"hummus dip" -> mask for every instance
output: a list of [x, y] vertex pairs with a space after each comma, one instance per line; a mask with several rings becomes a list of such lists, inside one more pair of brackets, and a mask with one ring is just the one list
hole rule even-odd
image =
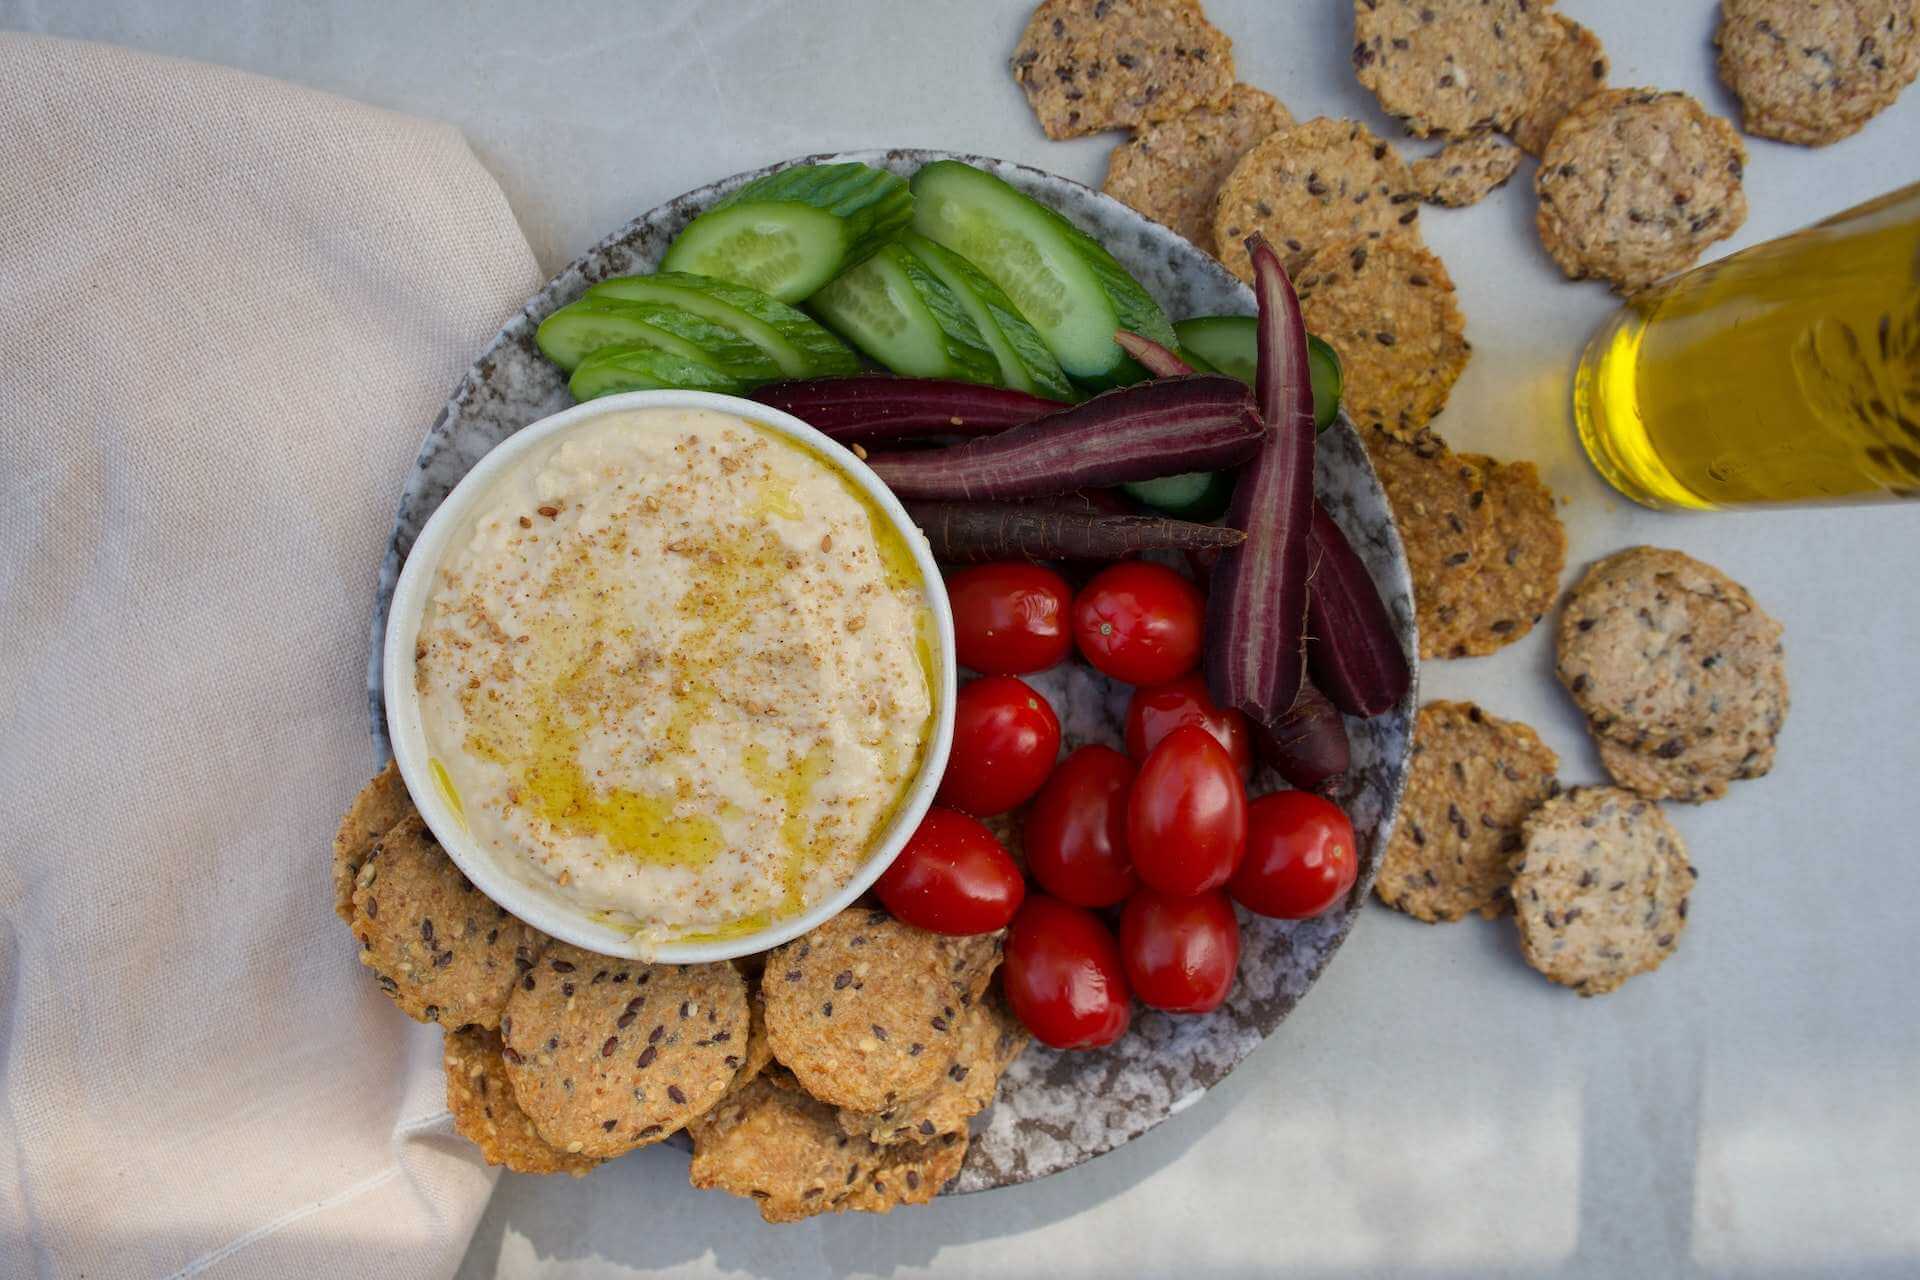
[[733, 937], [806, 910], [850, 880], [878, 841], [918, 770], [933, 723], [932, 624], [924, 583], [902, 537], [841, 470], [799, 443], [728, 413], [665, 408], [610, 413], [557, 436], [485, 493], [444, 559], [418, 635], [416, 680], [433, 774], [476, 838], [606, 922], [653, 943]]

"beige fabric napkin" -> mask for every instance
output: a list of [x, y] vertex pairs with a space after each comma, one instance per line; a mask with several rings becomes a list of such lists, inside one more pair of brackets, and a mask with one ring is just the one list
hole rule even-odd
[[406, 1021], [376, 992], [331, 910], [326, 850], [337, 815], [372, 768], [363, 689], [372, 594], [399, 489], [424, 430], [467, 362], [540, 281], [502, 194], [454, 130], [232, 71], [92, 45], [0, 34], [0, 1080], [0, 1274], [425, 1277], [453, 1272], [493, 1182], [465, 1144], [447, 1136], [437, 1032]]

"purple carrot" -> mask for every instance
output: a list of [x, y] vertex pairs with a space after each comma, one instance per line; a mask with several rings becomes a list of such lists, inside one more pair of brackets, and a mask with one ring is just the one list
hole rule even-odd
[[1170, 377], [1190, 374], [1195, 371], [1176, 353], [1154, 340], [1126, 330], [1115, 333], [1115, 342], [1154, 377]]
[[1396, 706], [1411, 684], [1411, 669], [1393, 627], [1392, 620], [1364, 564], [1336, 522], [1316, 502], [1309, 534], [1309, 558], [1312, 565], [1308, 602], [1308, 657], [1314, 678], [1340, 710], [1363, 718], [1378, 715]]
[[1208, 600], [1206, 672], [1210, 692], [1219, 705], [1237, 708], [1256, 722], [1270, 723], [1293, 706], [1304, 678], [1308, 567], [1307, 540], [1313, 504], [1315, 430], [1305, 331], [1296, 295], [1277, 257], [1261, 235], [1246, 240], [1253, 262], [1259, 314], [1257, 333], [1257, 402], [1271, 431], [1257, 456], [1239, 475], [1226, 523], [1248, 531], [1248, 542], [1221, 555], [1212, 573]]
[[775, 382], [749, 392], [750, 398], [796, 416], [840, 442], [882, 443], [932, 435], [986, 435], [1059, 411], [1061, 403], [1019, 391], [950, 380], [909, 378], [886, 374], [857, 375]]
[[1333, 795], [1344, 786], [1351, 760], [1349, 742], [1341, 713], [1310, 680], [1303, 680], [1294, 705], [1271, 722], [1255, 721], [1252, 726], [1258, 754], [1295, 788]]
[[903, 499], [956, 501], [1017, 500], [1231, 466], [1258, 453], [1267, 432], [1244, 385], [1226, 376], [1199, 374], [1147, 382], [1106, 392], [1081, 404], [994, 435], [939, 449], [872, 454], [866, 464]]
[[1046, 560], [1116, 560], [1149, 550], [1194, 550], [1238, 545], [1246, 536], [1237, 530], [1155, 516], [1101, 514], [1088, 507], [1073, 509], [1053, 505], [941, 502], [908, 502], [907, 513], [926, 536], [936, 558], [949, 562], [972, 563], [1009, 559]]

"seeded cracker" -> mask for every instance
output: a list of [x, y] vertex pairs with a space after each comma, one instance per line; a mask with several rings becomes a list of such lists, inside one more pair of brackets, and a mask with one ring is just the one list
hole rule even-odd
[[1395, 150], [1357, 122], [1321, 117], [1273, 133], [1245, 153], [1222, 184], [1214, 217], [1214, 237], [1221, 261], [1243, 279], [1252, 282], [1251, 263], [1243, 241], [1257, 229], [1276, 247], [1290, 276], [1296, 277], [1315, 252], [1327, 243], [1352, 237], [1368, 241], [1417, 239], [1418, 197], [1411, 174]]
[[1691, 264], [1707, 246], [1732, 234], [1746, 220], [1747, 204], [1741, 183], [1746, 151], [1731, 127], [1684, 93], [1625, 88], [1597, 93], [1576, 106], [1555, 129], [1534, 180], [1540, 204], [1536, 219], [1542, 243], [1569, 278], [1605, 278], [1621, 293], [1630, 292]]
[[762, 1218], [771, 1223], [793, 1222], [819, 1214], [849, 1210], [884, 1214], [897, 1204], [925, 1204], [959, 1172], [967, 1147], [965, 1132], [947, 1134], [923, 1144], [900, 1144], [884, 1148], [843, 1132], [830, 1106], [764, 1076], [688, 1127], [695, 1143], [689, 1181], [697, 1188], [722, 1190], [757, 1200]]
[[1552, 14], [1555, 32], [1545, 63], [1544, 91], [1510, 131], [1516, 144], [1530, 154], [1539, 157], [1547, 146], [1555, 128], [1575, 105], [1605, 88], [1610, 64], [1601, 42], [1593, 32], [1564, 15]]
[[507, 1069], [519, 1102], [545, 1140], [570, 1153], [609, 1158], [660, 1140], [716, 1105], [735, 1076], [749, 1034], [745, 981], [730, 964], [656, 965], [602, 956], [557, 941], [514, 990], [501, 1025]]
[[929, 1090], [876, 1113], [841, 1111], [838, 1122], [847, 1133], [864, 1137], [881, 1146], [902, 1142], [926, 1142], [941, 1134], [965, 1132], [969, 1119], [992, 1103], [1000, 1077], [1011, 1062], [1025, 1049], [1031, 1037], [998, 996], [989, 994], [962, 1012], [953, 1059]]
[[510, 991], [523, 969], [537, 958], [549, 939], [482, 895], [454, 865], [417, 814], [404, 819], [377, 842], [362, 863], [353, 886], [351, 929], [361, 944], [360, 961], [379, 975], [381, 986], [407, 1016], [455, 1029], [470, 1023], [490, 1028], [498, 1025]]
[[1635, 546], [1596, 563], [1571, 593], [1558, 630], [1558, 674], [1589, 721], [1606, 766], [1616, 780], [1653, 797], [1697, 801], [1721, 797], [1732, 780], [1762, 776], [1769, 770], [1789, 702], [1779, 624], [1760, 609], [1746, 590], [1712, 567], [1675, 551]]
[[1520, 824], [1539, 804], [1558, 793], [1558, 759], [1529, 726], [1490, 715], [1467, 702], [1433, 702], [1422, 708], [1416, 721], [1410, 771], [1402, 807], [1374, 889], [1385, 904], [1429, 922], [1456, 921], [1474, 911], [1492, 919], [1507, 909], [1512, 857], [1520, 847]]
[[1356, 42], [1352, 57], [1359, 82], [1374, 93], [1383, 107], [1418, 137], [1435, 133], [1457, 137], [1513, 125], [1544, 90], [1548, 52], [1556, 35], [1545, 4], [1536, 0], [1354, 0]]
[[1235, 80], [1230, 40], [1209, 23], [1196, 0], [1045, 0], [1036, 9], [1014, 52], [1011, 69], [1048, 137], [1056, 140], [1171, 119], [1199, 106], [1225, 107]]
[[1867, 121], [1891, 104], [1920, 69], [1920, 11], [1911, 0], [1723, 0], [1717, 37], [1719, 75], [1741, 100], [1744, 130], [1752, 134], [1810, 146], [1826, 145], [1857, 132]]
[[1220, 187], [1242, 155], [1262, 138], [1292, 123], [1292, 117], [1277, 100], [1256, 88], [1236, 84], [1225, 108], [1200, 107], [1166, 122], [1141, 126], [1111, 154], [1103, 191], [1167, 226], [1203, 250], [1215, 252], [1213, 213]]
[[1517, 169], [1520, 153], [1515, 147], [1491, 133], [1450, 143], [1438, 153], [1413, 162], [1410, 168], [1414, 185], [1424, 201], [1450, 207], [1473, 205], [1490, 192], [1504, 185]]
[[1512, 894], [1523, 953], [1529, 964], [1550, 979], [1588, 996], [1611, 992], [1631, 976], [1657, 968], [1674, 949], [1687, 920], [1689, 895], [1698, 876], [1688, 861], [1684, 843], [1654, 803], [1615, 787], [1577, 788], [1541, 806], [1523, 825], [1523, 852], [1514, 860]]
[[498, 1032], [473, 1027], [445, 1033], [443, 1058], [447, 1084], [447, 1104], [459, 1132], [477, 1146], [489, 1165], [501, 1165], [515, 1172], [531, 1174], [567, 1173], [579, 1178], [599, 1165], [599, 1160], [561, 1151], [542, 1139], [515, 1099], [506, 1071]]
[[1461, 460], [1481, 470], [1485, 491], [1473, 574], [1460, 593], [1460, 636], [1446, 657], [1487, 656], [1530, 632], [1558, 596], [1560, 576], [1565, 566], [1567, 539], [1551, 492], [1539, 479], [1537, 468], [1531, 461], [1503, 462], [1482, 454], [1465, 454]]
[[357, 793], [341, 821], [333, 842], [333, 878], [336, 914], [351, 926], [353, 920], [352, 901], [354, 882], [366, 857], [378, 839], [415, 811], [398, 771], [396, 762], [390, 760], [385, 768]]
[[1449, 274], [1438, 258], [1417, 245], [1351, 239], [1326, 246], [1295, 280], [1306, 328], [1333, 345], [1341, 359], [1344, 381], [1343, 406], [1357, 425], [1376, 426], [1404, 440], [1412, 437], [1445, 403], [1471, 352]]
[[853, 908], [770, 954], [763, 980], [768, 1035], [775, 1058], [792, 1071], [809, 1094], [834, 1106], [873, 1113], [928, 1090], [954, 1059], [959, 1021], [965, 1009], [980, 997], [1000, 957], [1000, 935], [953, 937], [926, 932], [894, 920], [883, 911]]
[[1414, 590], [1420, 657], [1439, 658], [1463, 651], [1474, 620], [1470, 607], [1474, 577], [1484, 543], [1485, 476], [1479, 467], [1454, 455], [1440, 438], [1427, 430], [1408, 443], [1374, 430], [1363, 437], [1402, 537]]

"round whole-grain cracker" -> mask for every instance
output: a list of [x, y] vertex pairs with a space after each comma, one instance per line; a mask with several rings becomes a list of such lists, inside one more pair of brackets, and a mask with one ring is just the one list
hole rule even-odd
[[506, 1072], [498, 1031], [470, 1027], [446, 1032], [443, 1053], [448, 1105], [458, 1132], [476, 1145], [489, 1165], [500, 1165], [518, 1173], [538, 1174], [567, 1173], [579, 1178], [599, 1165], [600, 1160], [559, 1150], [543, 1139], [519, 1105]]
[[1410, 167], [1413, 182], [1421, 197], [1428, 202], [1450, 207], [1461, 207], [1473, 204], [1508, 181], [1518, 167], [1520, 153], [1514, 146], [1494, 134], [1484, 134], [1452, 142], [1433, 155], [1414, 161]]
[[1457, 619], [1459, 636], [1443, 657], [1485, 656], [1529, 633], [1557, 597], [1567, 549], [1566, 535], [1551, 492], [1541, 481], [1532, 461], [1506, 462], [1482, 454], [1464, 454], [1463, 462], [1478, 469], [1483, 479], [1485, 497], [1479, 508], [1478, 545], [1470, 576], [1462, 588]]
[[1470, 702], [1427, 703], [1416, 719], [1410, 771], [1402, 806], [1374, 888], [1386, 904], [1428, 922], [1456, 921], [1475, 911], [1491, 919], [1507, 909], [1512, 857], [1521, 846], [1520, 823], [1541, 803], [1558, 793], [1558, 759], [1529, 726], [1488, 714]]
[[1523, 954], [1530, 965], [1550, 979], [1588, 996], [1611, 992], [1630, 977], [1657, 968], [1674, 950], [1687, 921], [1689, 896], [1698, 875], [1689, 863], [1684, 843], [1655, 803], [1617, 787], [1576, 788], [1540, 806], [1523, 824], [1523, 848], [1514, 860], [1511, 890]]
[[1523, 115], [1543, 91], [1549, 50], [1556, 38], [1547, 5], [1536, 0], [1354, 0], [1355, 40], [1352, 57], [1357, 77], [1414, 135], [1465, 136], [1495, 128], [1506, 129]]
[[545, 1141], [569, 1153], [609, 1158], [662, 1139], [717, 1104], [738, 1072], [750, 1033], [745, 981], [731, 964], [669, 965], [606, 957], [557, 941], [514, 989], [501, 1025], [507, 1072], [521, 1106]]
[[1571, 592], [1557, 631], [1557, 671], [1603, 747], [1602, 760], [1616, 780], [1655, 796], [1693, 801], [1720, 797], [1732, 780], [1762, 776], [1770, 769], [1789, 700], [1780, 624], [1761, 609], [1746, 590], [1717, 569], [1676, 551], [1643, 546], [1625, 549], [1594, 564]]
[[695, 1147], [689, 1177], [695, 1188], [722, 1190], [756, 1200], [764, 1220], [775, 1223], [796, 1221], [819, 1214], [849, 1210], [885, 1213], [898, 1204], [924, 1204], [958, 1173], [968, 1144], [964, 1130], [942, 1134], [926, 1142], [881, 1146], [843, 1131], [831, 1106], [764, 1075], [688, 1126]]
[[930, 1089], [878, 1112], [839, 1112], [839, 1122], [845, 1131], [882, 1145], [904, 1142], [926, 1142], [941, 1134], [965, 1131], [969, 1119], [993, 1102], [999, 1079], [1009, 1064], [1025, 1049], [1031, 1037], [999, 997], [990, 993], [962, 1012], [951, 1062]]
[[961, 1014], [981, 996], [1001, 955], [999, 934], [958, 937], [931, 933], [897, 921], [883, 911], [855, 907], [769, 954], [762, 985], [769, 1038], [774, 1057], [794, 1074], [809, 1094], [832, 1105], [860, 1112], [877, 1112], [929, 1089], [954, 1059]]
[[1414, 591], [1420, 657], [1433, 658], [1461, 655], [1474, 632], [1473, 591], [1476, 569], [1486, 541], [1483, 535], [1486, 476], [1479, 467], [1452, 453], [1438, 436], [1427, 430], [1407, 442], [1375, 429], [1363, 437], [1402, 538]]
[[1553, 13], [1554, 34], [1546, 56], [1543, 91], [1509, 132], [1518, 146], [1536, 158], [1544, 152], [1557, 125], [1575, 105], [1605, 88], [1610, 62], [1598, 37], [1588, 28], [1561, 14]]
[[1416, 244], [1355, 238], [1326, 245], [1294, 280], [1306, 328], [1331, 344], [1340, 356], [1343, 376], [1342, 405], [1355, 424], [1378, 427], [1402, 439], [1410, 438], [1440, 410], [1471, 355], [1451, 278], [1438, 257]]
[[1225, 107], [1199, 107], [1162, 123], [1141, 125], [1112, 152], [1102, 190], [1168, 227], [1204, 250], [1215, 253], [1213, 214], [1220, 187], [1242, 155], [1266, 136], [1292, 123], [1292, 116], [1271, 94], [1237, 83]]
[[1722, 0], [1720, 24], [1716, 34], [1719, 75], [1741, 101], [1743, 127], [1748, 133], [1792, 143], [1820, 147], [1851, 135], [1894, 101], [1920, 70], [1920, 8], [1910, 0]]
[[1221, 184], [1213, 218], [1214, 238], [1220, 260], [1244, 280], [1252, 281], [1251, 262], [1243, 241], [1257, 230], [1275, 246], [1290, 276], [1296, 276], [1320, 247], [1354, 237], [1368, 242], [1417, 239], [1419, 200], [1410, 171], [1395, 149], [1355, 121], [1319, 117], [1274, 131], [1244, 153]]
[[350, 925], [353, 919], [352, 902], [354, 883], [365, 860], [379, 838], [416, 811], [394, 761], [390, 759], [385, 768], [356, 794], [342, 818], [334, 838], [332, 869], [336, 914]]
[[1569, 278], [1604, 278], [1620, 292], [1630, 292], [1693, 263], [1707, 246], [1734, 233], [1747, 217], [1747, 203], [1742, 184], [1746, 152], [1734, 129], [1686, 94], [1637, 88], [1609, 90], [1589, 96], [1570, 110], [1554, 131], [1534, 178], [1539, 204], [1536, 220], [1541, 242]]
[[363, 860], [353, 883], [351, 929], [361, 944], [359, 959], [378, 974], [381, 987], [408, 1016], [454, 1029], [468, 1024], [496, 1027], [512, 987], [549, 942], [545, 934], [524, 923], [483, 895], [456, 867], [417, 814], [411, 814], [381, 836]]
[[1044, 0], [1036, 8], [1015, 49], [1011, 69], [1048, 138], [1057, 139], [1171, 119], [1199, 106], [1225, 106], [1235, 81], [1230, 39], [1209, 23], [1198, 0]]

